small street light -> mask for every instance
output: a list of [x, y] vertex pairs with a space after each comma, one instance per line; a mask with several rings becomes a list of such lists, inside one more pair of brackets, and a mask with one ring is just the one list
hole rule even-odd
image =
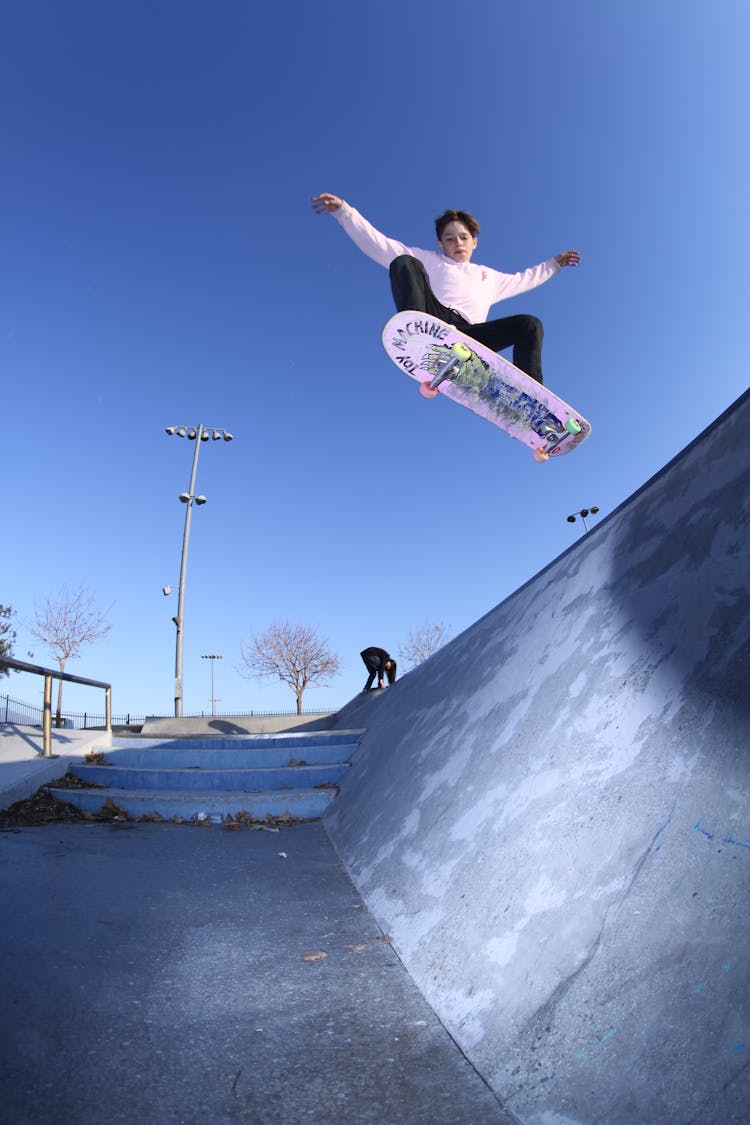
[[223, 655], [219, 654], [202, 654], [202, 659], [210, 660], [211, 664], [211, 711], [212, 717], [216, 715], [215, 707], [214, 674], [214, 661], [223, 659]]
[[[170, 436], [186, 437], [196, 442], [193, 457], [190, 483], [187, 491], [180, 494], [179, 499], [186, 507], [179, 585], [177, 586], [178, 594], [178, 604], [177, 613], [172, 619], [176, 627], [176, 643], [174, 693], [175, 717], [183, 717], [183, 641], [184, 603], [190, 524], [193, 504], [201, 506], [207, 502], [205, 496], [196, 494], [195, 488], [198, 459], [201, 442], [211, 440], [223, 440], [227, 442], [233, 441], [233, 435], [222, 427], [204, 427], [201, 423], [198, 426], [167, 426], [166, 433]], [[171, 586], [162, 588], [165, 596], [173, 590]]]
[[599, 512], [599, 508], [596, 505], [589, 508], [582, 508], [578, 513], [572, 514], [567, 516], [567, 522], [572, 523], [576, 522], [576, 517], [579, 515], [584, 525], [585, 531], [588, 532], [588, 527], [586, 521], [587, 517], [595, 515]]

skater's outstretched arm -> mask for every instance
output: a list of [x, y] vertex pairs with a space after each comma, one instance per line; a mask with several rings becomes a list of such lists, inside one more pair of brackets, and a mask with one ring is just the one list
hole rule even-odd
[[579, 264], [581, 260], [579, 252], [574, 250], [570, 250], [556, 256], [556, 260], [560, 267], [575, 266]]
[[359, 249], [379, 264], [387, 268], [396, 257], [403, 254], [413, 254], [418, 252], [395, 239], [390, 238], [379, 231], [353, 207], [341, 198], [330, 193], [322, 193], [312, 198], [312, 209], [319, 214], [331, 214]]
[[323, 193], [312, 198], [312, 206], [314, 211], [319, 214], [324, 214], [333, 212], [337, 210], [342, 206], [343, 200], [340, 198], [330, 193]]

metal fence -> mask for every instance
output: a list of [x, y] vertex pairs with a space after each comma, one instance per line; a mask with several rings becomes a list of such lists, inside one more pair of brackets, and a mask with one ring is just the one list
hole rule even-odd
[[[42, 726], [44, 709], [12, 698], [9, 694], [0, 695], [0, 722], [22, 725]], [[297, 717], [297, 711], [259, 710], [248, 710], [239, 712], [224, 712], [213, 716], [209, 710], [186, 714], [184, 718], [216, 718], [227, 719], [238, 718]], [[86, 712], [78, 713], [66, 712], [62, 719], [64, 727], [68, 729], [103, 729], [106, 724], [105, 715]], [[112, 715], [112, 726], [140, 726], [148, 719], [173, 718], [173, 715], [149, 715], [129, 713], [119, 716]], [[302, 715], [312, 718], [329, 714], [338, 709], [332, 708], [324, 711], [303, 709]]]
[[[44, 713], [43, 708], [15, 699], [6, 694], [0, 697], [0, 722], [22, 725], [41, 726], [43, 721]], [[69, 729], [97, 729], [106, 727], [106, 718], [104, 714], [84, 713], [66, 713], [62, 718], [63, 726]], [[112, 716], [112, 722], [118, 725], [126, 725], [130, 723], [143, 723], [143, 718], [133, 717], [121, 718]]]

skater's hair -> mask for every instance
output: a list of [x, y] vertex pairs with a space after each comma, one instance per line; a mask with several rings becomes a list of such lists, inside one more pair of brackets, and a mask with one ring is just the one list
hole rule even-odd
[[434, 221], [438, 240], [442, 240], [442, 234], [446, 226], [452, 221], [456, 221], [460, 222], [467, 227], [473, 237], [477, 237], [480, 231], [480, 227], [478, 222], [474, 216], [467, 212], [462, 210], [448, 210]]
[[397, 667], [397, 662], [391, 658], [390, 665], [387, 669], [386, 667], [386, 672], [389, 684], [392, 685], [396, 681]]

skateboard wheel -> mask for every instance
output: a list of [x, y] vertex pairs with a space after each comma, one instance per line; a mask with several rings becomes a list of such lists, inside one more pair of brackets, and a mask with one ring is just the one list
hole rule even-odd
[[565, 428], [568, 433], [573, 434], [580, 434], [582, 428], [579, 422], [574, 418], [569, 418], [565, 424]]
[[532, 451], [532, 454], [535, 460], [540, 463], [543, 463], [549, 460], [549, 454], [545, 453], [542, 448], [537, 448]]
[[452, 346], [452, 353], [459, 359], [465, 361], [471, 357], [471, 351], [467, 345], [459, 342]]
[[437, 388], [433, 388], [430, 384], [430, 381], [425, 381], [420, 383], [419, 390], [420, 395], [425, 398], [430, 399], [434, 398], [439, 392]]

